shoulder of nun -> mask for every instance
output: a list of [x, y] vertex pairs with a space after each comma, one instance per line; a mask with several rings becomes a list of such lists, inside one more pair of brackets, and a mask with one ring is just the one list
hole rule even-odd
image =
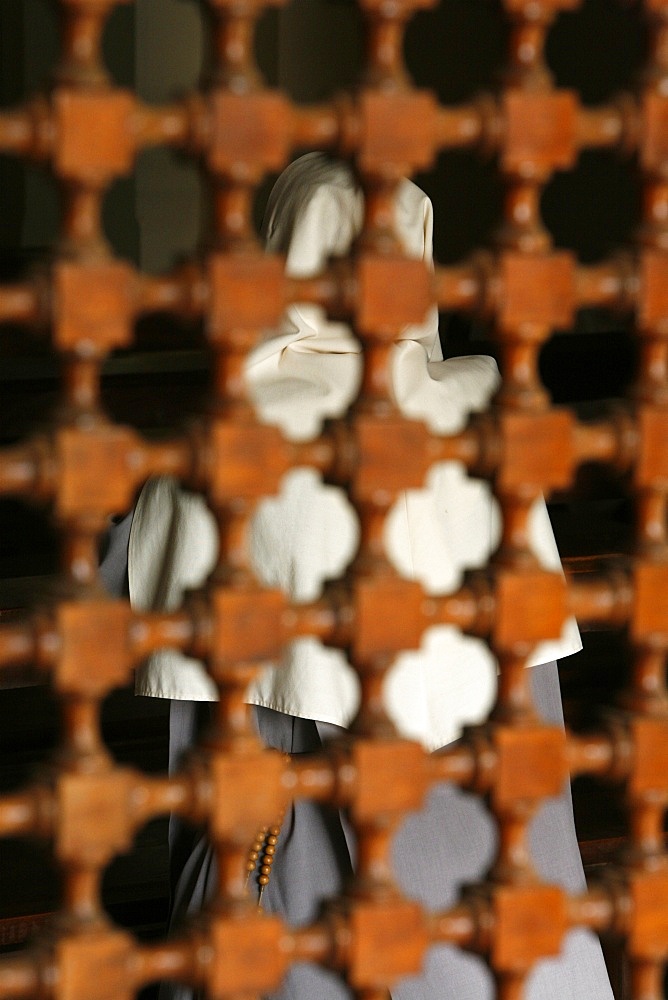
[[430, 262], [433, 256], [433, 210], [431, 200], [415, 183], [405, 178], [398, 184], [395, 196], [395, 218], [398, 232], [407, 255]]
[[275, 207], [275, 226], [268, 249], [282, 248], [286, 254], [286, 268], [288, 273], [295, 277], [308, 277], [320, 271], [329, 257], [346, 254], [355, 237], [361, 229], [363, 218], [363, 202], [359, 189], [352, 186], [324, 180], [316, 185], [294, 190], [295, 202], [291, 203], [291, 194], [287, 190]]
[[355, 191], [358, 187], [354, 173], [349, 163], [320, 152], [314, 152], [303, 155], [288, 165], [279, 176], [273, 187], [268, 201], [263, 228], [267, 249], [286, 252], [296, 223], [320, 188], [337, 188], [344, 191]]
[[187, 490], [173, 476], [160, 476], [149, 479], [144, 485], [139, 496], [135, 513], [136, 524], [149, 525], [156, 531], [161, 525], [164, 530], [168, 530], [175, 518], [192, 513], [198, 514], [207, 510], [205, 500], [201, 495]]
[[176, 502], [180, 488], [176, 479], [171, 476], [157, 476], [149, 479], [145, 482], [140, 492], [137, 504], [137, 510], [147, 510], [157, 505], [163, 508]]

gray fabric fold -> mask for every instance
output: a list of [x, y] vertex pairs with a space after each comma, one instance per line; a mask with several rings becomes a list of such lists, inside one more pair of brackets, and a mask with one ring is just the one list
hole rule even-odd
[[[395, 839], [393, 857], [397, 881], [404, 894], [434, 911], [453, 906], [465, 884], [482, 880], [493, 860], [496, 846], [496, 823], [481, 799], [444, 782], [434, 787], [422, 810], [408, 817]], [[303, 926], [316, 919], [323, 904], [342, 889], [353, 868], [354, 834], [339, 812], [308, 801], [294, 803], [283, 823], [271, 880], [262, 900], [266, 911], [279, 914], [291, 926]], [[561, 956], [535, 967], [527, 992], [527, 1000], [613, 1000], [599, 942], [589, 932], [578, 930], [568, 935]], [[392, 990], [392, 1000], [495, 1000], [495, 989], [489, 970], [480, 958], [447, 945], [431, 948], [421, 974], [398, 983]], [[560, 796], [544, 805], [531, 829], [531, 848], [536, 867], [543, 879], [563, 886], [570, 894], [583, 891], [584, 878], [574, 826], [570, 790], [567, 786]], [[314, 752], [340, 732], [339, 727], [296, 718], [263, 708], [255, 708], [258, 729], [264, 743], [290, 753]], [[176, 929], [187, 914], [199, 911], [215, 882], [214, 861], [203, 835], [191, 833], [192, 847], [176, 886], [171, 929]], [[352, 994], [343, 981], [328, 970], [305, 964], [292, 965], [280, 989], [265, 1000], [351, 1000]], [[548, 721], [561, 724], [562, 718], [557, 666], [552, 663], [532, 668], [533, 693], [540, 711]], [[182, 753], [195, 739], [196, 710], [192, 702], [172, 702], [170, 767], [177, 768]], [[164, 983], [159, 1000], [191, 1000], [193, 992], [175, 983]]]

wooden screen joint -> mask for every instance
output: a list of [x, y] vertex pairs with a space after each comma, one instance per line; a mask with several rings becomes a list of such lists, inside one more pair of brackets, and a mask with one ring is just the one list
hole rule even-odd
[[498, 488], [503, 494], [510, 495], [517, 493], [537, 495], [543, 493], [548, 497], [553, 490], [564, 490], [570, 487], [576, 466], [574, 450], [574, 416], [570, 410], [553, 408], [545, 412], [530, 412], [500, 411], [497, 415], [497, 424], [501, 456], [496, 478]]
[[280, 93], [263, 89], [250, 94], [217, 87], [208, 96], [205, 156], [208, 167], [212, 174], [239, 183], [257, 183], [266, 171], [279, 171], [287, 162], [289, 153], [290, 119], [287, 101]]
[[63, 1000], [86, 1000], [91, 994], [91, 984], [95, 983], [95, 995], [101, 1000], [132, 1000], [139, 985], [137, 973], [137, 947], [129, 934], [100, 921], [92, 926], [58, 929], [36, 948], [35, 955], [42, 970], [42, 978], [45, 984], [58, 983], [57, 987], [44, 995], [56, 995]]
[[52, 267], [52, 278], [53, 342], [56, 349], [89, 358], [93, 356], [102, 358], [113, 349], [130, 346], [133, 336], [135, 282], [132, 267], [120, 261], [88, 262], [61, 260]]
[[130, 770], [110, 767], [87, 772], [83, 769], [76, 771], [64, 771], [56, 777], [54, 791], [54, 850], [60, 861], [66, 864], [85, 864], [98, 867], [108, 864], [116, 854], [127, 852], [131, 847], [135, 829], [131, 803], [134, 780]]
[[356, 823], [369, 823], [378, 818], [400, 817], [404, 814], [421, 808], [429, 786], [427, 765], [424, 751], [419, 744], [396, 738], [385, 740], [358, 739], [348, 746], [346, 754], [347, 764], [353, 769], [355, 777], [353, 794], [349, 804], [351, 816]]
[[398, 256], [373, 255], [369, 253], [363, 253], [358, 257], [355, 272], [357, 298], [355, 315], [356, 325], [360, 332], [377, 340], [394, 340], [407, 325], [423, 323], [433, 300], [431, 274], [423, 262]]
[[53, 457], [57, 470], [56, 489], [54, 499], [56, 516], [63, 522], [73, 522], [79, 519], [97, 519], [100, 531], [105, 528], [107, 516], [127, 510], [131, 505], [135, 490], [144, 472], [143, 452], [137, 435], [129, 429], [101, 422], [90, 427], [65, 426], [56, 430], [52, 441]]
[[[353, 435], [356, 459], [356, 469], [353, 475], [352, 494], [358, 500], [376, 501], [389, 506], [402, 490], [422, 488], [432, 463], [428, 452], [429, 434], [422, 422], [407, 420], [398, 415], [384, 418], [371, 414], [358, 416], [351, 431]], [[438, 450], [435, 443], [434, 452]]]
[[215, 653], [213, 662], [215, 675], [215, 664], [239, 661], [250, 661], [279, 662], [284, 638], [283, 619], [287, 604], [287, 600], [281, 591], [255, 587], [227, 587], [213, 584], [210, 590], [209, 599], [211, 612], [210, 635], [210, 644]]
[[506, 249], [498, 254], [496, 275], [488, 283], [485, 309], [495, 314], [498, 328], [507, 332], [511, 331], [526, 340], [545, 339], [553, 329], [568, 329], [573, 325], [576, 308], [576, 276], [574, 255], [567, 251], [553, 251], [537, 254], [528, 254]]
[[569, 612], [566, 583], [561, 572], [551, 572], [540, 569], [501, 567], [495, 571], [495, 620], [492, 630], [492, 641], [496, 649], [512, 651], [518, 655], [529, 655], [534, 647], [545, 638], [559, 639]]
[[632, 574], [633, 588], [633, 599], [630, 616], [630, 630], [632, 639], [639, 644], [645, 644], [658, 651], [668, 653], [668, 588], [668, 561], [664, 560], [657, 561], [651, 558], [638, 558], [635, 563]]
[[632, 917], [628, 943], [630, 955], [634, 958], [655, 962], [665, 963], [668, 956], [668, 921], [666, 913], [665, 900], [668, 895], [668, 871], [664, 865], [656, 869], [643, 872], [633, 872], [629, 878], [629, 889]]
[[515, 810], [533, 809], [543, 798], [559, 795], [569, 775], [567, 739], [561, 728], [545, 725], [536, 717], [516, 727], [500, 722], [487, 723], [465, 729], [464, 743], [474, 751], [476, 768], [471, 787], [480, 794], [489, 795], [495, 807], [508, 814]]
[[[356, 119], [354, 128], [359, 166], [365, 175], [399, 179], [416, 171], [430, 168], [437, 152], [437, 101], [430, 91], [412, 89], [390, 90], [370, 88], [362, 91], [357, 99], [352, 112]], [[350, 122], [344, 129], [344, 134], [353, 131]]]
[[578, 100], [573, 92], [565, 90], [551, 91], [512, 89], [504, 92], [499, 111], [503, 119], [502, 134], [504, 139], [501, 156], [501, 167], [506, 174], [519, 180], [546, 181], [554, 171], [570, 169], [574, 166], [577, 154], [578, 116]]
[[633, 747], [633, 758], [627, 780], [627, 791], [630, 801], [638, 806], [645, 802], [664, 808], [668, 808], [668, 772], [666, 765], [668, 754], [668, 707], [664, 698], [663, 711], [652, 714], [636, 712], [624, 716], [629, 740]]
[[640, 335], [668, 338], [668, 293], [666, 287], [668, 280], [668, 247], [646, 245], [640, 248], [637, 260], [637, 317]]
[[472, 949], [489, 955], [493, 968], [504, 976], [526, 975], [539, 960], [558, 956], [562, 949], [564, 937], [569, 929], [567, 901], [564, 891], [557, 886], [536, 884], [530, 885], [507, 885], [467, 890], [464, 899], [472, 909], [478, 930]]
[[213, 1000], [229, 1000], [233, 997], [263, 995], [278, 988], [287, 968], [289, 953], [288, 947], [289, 937], [279, 918], [266, 915], [254, 909], [238, 917], [233, 914], [213, 913], [205, 926], [202, 944], [206, 940], [207, 947], [196, 948], [198, 960], [197, 978], [205, 984], [207, 995]]
[[277, 428], [252, 422], [247, 423], [224, 417], [214, 417], [209, 426], [209, 432], [205, 447], [206, 471], [210, 497], [214, 507], [258, 500], [265, 495], [278, 493], [282, 477], [291, 469], [292, 447], [283, 437]]
[[352, 597], [354, 612], [351, 648], [355, 657], [364, 662], [376, 655], [396, 654], [402, 650], [418, 648], [426, 622], [424, 611], [424, 596], [420, 585], [389, 575], [379, 579], [360, 577], [353, 582]]
[[[648, 870], [610, 870], [600, 882], [600, 889], [606, 893], [612, 909], [611, 930], [625, 938], [629, 955], [633, 959], [664, 964], [668, 953], [668, 924], [666, 917], [665, 899], [668, 892], [668, 872], [663, 864]], [[660, 993], [656, 993], [656, 1000], [660, 1000]]]
[[[82, 90], [60, 87], [51, 96], [55, 149], [53, 166], [57, 176], [65, 180], [99, 188], [103, 187], [114, 178], [128, 173], [132, 168], [136, 151], [136, 141], [133, 125], [134, 99], [130, 93], [122, 90]], [[88, 136], [96, 134], [96, 143], [90, 143]]]
[[[60, 693], [101, 699], [114, 688], [123, 686], [129, 680], [133, 659], [130, 638], [131, 609], [127, 602], [91, 598], [86, 601], [65, 601], [58, 604], [54, 612], [55, 642], [53, 674], [54, 686]], [[81, 662], [87, 663], [87, 670], [82, 673], [78, 667]]]
[[[208, 283], [206, 318], [206, 333], [212, 344], [229, 344], [236, 330], [253, 331], [277, 328], [285, 305], [285, 296], [282, 257], [263, 255], [258, 248], [257, 252], [234, 254], [214, 253], [209, 257], [206, 268]], [[263, 295], [257, 295], [257, 287], [262, 287]]]
[[427, 920], [419, 904], [397, 898], [393, 900], [365, 901], [354, 902], [348, 912], [348, 929], [351, 936], [350, 947], [346, 965], [351, 985], [358, 989], [371, 989], [391, 986], [403, 977], [418, 974], [422, 968], [429, 943]]
[[[288, 796], [283, 776], [288, 767], [283, 754], [277, 751], [265, 750], [255, 740], [255, 746], [239, 747], [234, 753], [234, 747], [216, 747], [208, 740], [207, 755], [198, 762], [198, 754], [193, 755], [190, 765], [195, 767], [194, 773], [202, 772], [197, 783], [206, 791], [206, 807], [206, 814], [211, 837], [215, 841], [227, 841], [247, 847], [251, 842], [259, 826], [270, 817], [280, 816], [287, 805]], [[206, 775], [205, 783], [201, 775]]]

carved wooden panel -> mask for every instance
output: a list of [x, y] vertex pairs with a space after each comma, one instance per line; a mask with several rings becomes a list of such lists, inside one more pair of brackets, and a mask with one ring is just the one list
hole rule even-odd
[[[401, 51], [411, 15], [434, 0], [359, 0], [367, 31], [367, 66], [357, 90], [321, 106], [299, 107], [264, 87], [254, 63], [252, 35], [261, 11], [281, 0], [209, 0], [215, 69], [203, 89], [165, 107], [150, 107], [111, 83], [100, 49], [104, 24], [118, 0], [60, 0], [62, 51], [48, 93], [0, 114], [0, 152], [44, 164], [62, 188], [62, 223], [55, 254], [23, 282], [0, 286], [0, 318], [47, 340], [62, 361], [62, 398], [49, 427], [0, 454], [0, 490], [49, 507], [62, 539], [62, 575], [57, 593], [21, 620], [0, 626], [0, 671], [31, 662], [57, 692], [62, 718], [62, 746], [32, 785], [0, 799], [0, 835], [49, 839], [63, 879], [61, 912], [25, 952], [0, 959], [0, 997], [129, 998], [146, 983], [171, 975], [205, 989], [214, 1000], [261, 994], [278, 986], [289, 960], [310, 960], [345, 974], [361, 998], [379, 1000], [399, 977], [418, 971], [431, 944], [446, 943], [481, 953], [492, 966], [500, 1000], [520, 1000], [533, 963], [556, 952], [570, 927], [619, 932], [626, 941], [635, 1000], [660, 1000], [668, 940], [668, 878], [662, 826], [668, 798], [668, 695], [664, 678], [668, 645], [668, 46], [668, 0], [636, 0], [637, 16], [646, 20], [649, 51], [643, 79], [604, 107], [585, 107], [575, 92], [556, 89], [543, 51], [552, 22], [581, 0], [499, 0], [509, 21], [508, 52], [499, 88], [461, 107], [447, 107], [411, 85]], [[106, 595], [97, 576], [97, 544], [109, 515], [128, 507], [146, 478], [163, 473], [203, 493], [218, 522], [221, 543], [218, 567], [200, 594], [169, 615], [139, 613]], [[312, 301], [349, 318], [365, 348], [362, 392], [348, 414], [307, 444], [292, 444], [255, 418], [239, 376], [248, 352], [290, 301]], [[493, 483], [502, 511], [502, 541], [487, 570], [468, 574], [458, 593], [424, 601], [415, 585], [396, 576], [377, 541], [398, 492], [419, 485], [435, 460], [456, 459]], [[259, 499], [278, 492], [283, 475], [298, 464], [346, 486], [361, 522], [360, 552], [345, 578], [313, 605], [294, 606], [257, 582], [241, 539]], [[503, 383], [491, 409], [454, 435], [437, 437], [398, 414], [389, 396], [387, 372], [393, 337], [435, 302], [489, 321], [503, 360]], [[99, 704], [148, 653], [167, 644], [204, 659], [220, 693], [214, 735], [174, 778], [149, 776], [114, 764], [100, 735]], [[364, 231], [350, 260], [313, 282], [285, 278], [281, 259], [265, 257], [252, 226], [253, 193], [267, 172], [280, 170], [297, 148], [326, 149], [352, 159], [366, 194]], [[146, 946], [111, 924], [100, 903], [103, 870], [149, 819], [170, 810], [208, 827], [221, 871], [218, 897], [181, 937]], [[435, 624], [448, 624], [490, 642], [501, 667], [497, 704], [488, 721], [441, 755], [429, 756], [395, 734], [378, 694], [395, 654]], [[315, 925], [297, 930], [258, 912], [244, 885], [247, 847], [268, 817], [278, 816], [292, 797], [316, 798], [348, 809], [360, 840], [360, 861], [355, 881]], [[214, 404], [168, 442], [155, 443], [110, 422], [100, 404], [100, 368], [111, 350], [132, 344], [136, 318], [155, 309], [206, 321]], [[100, 223], [104, 192], [151, 145], [170, 146], [199, 161], [212, 195], [214, 238], [205, 256], [154, 278], [113, 257]], [[248, 680], [293, 637], [306, 634], [348, 649], [361, 680], [362, 706], [349, 738], [304, 763], [261, 748], [242, 704]], [[396, 889], [390, 861], [391, 833], [436, 782], [446, 779], [489, 798], [500, 830], [499, 852], [488, 881], [470, 890], [452, 909], [430, 917]], [[459, 265], [427, 272], [401, 256], [388, 209], [400, 178], [433, 165], [437, 154], [466, 147], [495, 157], [505, 188], [503, 217], [487, 248]], [[567, 774], [625, 782], [633, 847], [608, 879], [575, 898], [538, 880], [526, 842], [530, 817]], [[581, 464], [605, 462], [631, 483], [638, 512], [634, 550], [594, 579], [568, 581], [539, 567], [528, 546], [528, 516], [535, 497], [569, 489]], [[627, 628], [631, 651], [626, 694], [594, 735], [564, 734], [539, 722], [524, 665], [535, 641], [556, 636], [568, 615]], [[541, 194], [555, 171], [572, 170], [582, 149], [617, 149], [635, 160], [643, 202], [635, 244], [592, 266], [555, 247], [541, 217]], [[589, 425], [551, 403], [538, 375], [538, 355], [551, 334], [589, 304], [633, 312], [641, 362], [625, 403]]]

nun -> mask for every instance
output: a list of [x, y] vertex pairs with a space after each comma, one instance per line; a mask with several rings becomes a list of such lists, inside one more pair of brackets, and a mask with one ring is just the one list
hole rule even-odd
[[[342, 415], [357, 395], [361, 377], [361, 347], [347, 324], [330, 321], [319, 306], [295, 303], [287, 308], [279, 329], [268, 332], [247, 358], [246, 385], [259, 420], [277, 426], [290, 441], [317, 436], [325, 419]], [[147, 481], [133, 511], [112, 527], [100, 571], [111, 593], [128, 596], [136, 609], [162, 611], [177, 608], [185, 590], [200, 586], [217, 562], [217, 534], [204, 500], [168, 477]], [[432, 468], [423, 489], [403, 492], [388, 515], [384, 542], [389, 559], [402, 576], [419, 581], [429, 595], [457, 590], [465, 570], [484, 565], [499, 542], [501, 517], [488, 484], [469, 478], [461, 464], [446, 461]], [[264, 585], [281, 588], [294, 603], [316, 600], [325, 580], [342, 574], [355, 555], [359, 530], [354, 511], [340, 490], [323, 484], [313, 469], [297, 467], [286, 476], [278, 496], [262, 501], [253, 519], [250, 541], [253, 569]], [[433, 751], [457, 740], [463, 726], [485, 720], [495, 700], [497, 665], [486, 644], [449, 626], [428, 629], [420, 649], [401, 654], [389, 674], [385, 693], [387, 710], [400, 733]], [[266, 668], [247, 692], [259, 735], [266, 745], [293, 754], [315, 751], [350, 725], [360, 703], [357, 676], [341, 652], [304, 637], [285, 649], [281, 663]], [[394, 839], [393, 860], [397, 883], [403, 892], [433, 912], [453, 906], [464, 884], [483, 880], [494, 859], [497, 835], [494, 821], [480, 799], [444, 782], [434, 787], [423, 809], [407, 819]], [[266, 249], [285, 254], [288, 275], [307, 278], [321, 272], [329, 258], [346, 255], [363, 225], [363, 198], [350, 166], [320, 153], [306, 154], [287, 167], [275, 185], [266, 213]], [[292, 804], [282, 822], [271, 877], [261, 904], [294, 927], [314, 921], [324, 903], [340, 891], [355, 866], [354, 834], [339, 811], [306, 800]], [[434, 434], [451, 434], [464, 427], [470, 414], [486, 407], [500, 380], [494, 360], [482, 355], [442, 359], [435, 307], [421, 324], [405, 328], [393, 349], [390, 384], [395, 404], [406, 417], [423, 420]], [[174, 772], [208, 718], [216, 687], [201, 663], [168, 648], [153, 654], [137, 673], [136, 693], [170, 700], [169, 769]], [[584, 929], [569, 932], [559, 957], [538, 964], [528, 981], [527, 1000], [614, 1000], [597, 938]], [[494, 1000], [494, 979], [481, 959], [448, 945], [431, 948], [420, 976], [404, 980], [392, 990], [393, 1000]], [[577, 895], [586, 888], [567, 786], [561, 796], [543, 805], [531, 828], [531, 852], [540, 877]], [[170, 819], [171, 928], [202, 908], [215, 884], [214, 857], [205, 836]], [[559, 640], [539, 644], [529, 663], [535, 706], [547, 722], [564, 725], [556, 660], [582, 648], [576, 623], [569, 619]], [[395, 228], [406, 254], [432, 266], [432, 206], [424, 192], [405, 179], [395, 196]], [[341, 979], [317, 965], [293, 964], [279, 990], [266, 1000], [350, 1000], [352, 993]], [[544, 567], [555, 571], [561, 564], [543, 500], [531, 511], [531, 546]], [[172, 980], [161, 985], [161, 1000], [192, 1000], [193, 990]]]

